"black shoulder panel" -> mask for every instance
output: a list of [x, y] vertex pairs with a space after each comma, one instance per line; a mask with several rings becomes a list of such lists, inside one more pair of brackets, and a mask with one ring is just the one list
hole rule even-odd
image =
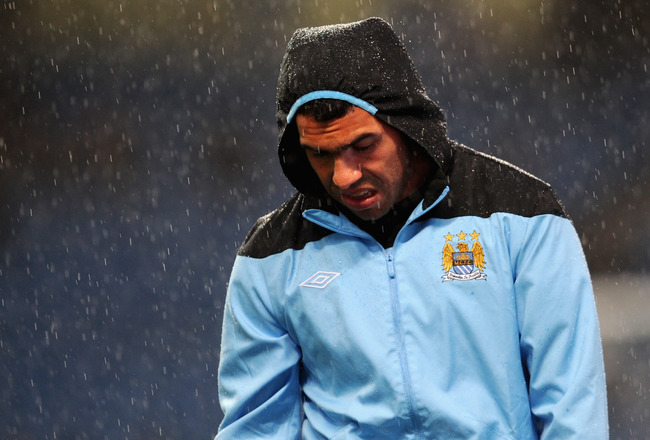
[[315, 200], [307, 201], [304, 195], [297, 193], [277, 209], [258, 220], [249, 233], [238, 251], [238, 255], [256, 258], [262, 258], [282, 252], [288, 249], [302, 249], [307, 243], [318, 240], [332, 233], [328, 230], [312, 223], [303, 218], [302, 213], [310, 204], [323, 208], [322, 204]]
[[495, 213], [502, 212], [528, 217], [546, 214], [568, 217], [566, 212], [551, 187], [546, 183], [509, 163], [460, 145], [455, 144], [448, 179], [450, 191], [446, 199], [432, 210], [431, 216], [441, 218], [450, 218], [467, 215], [487, 217]]

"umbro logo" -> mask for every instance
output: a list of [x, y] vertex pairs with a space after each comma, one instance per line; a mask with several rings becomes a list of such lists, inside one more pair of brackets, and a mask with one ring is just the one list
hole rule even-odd
[[301, 283], [300, 286], [321, 289], [325, 288], [329, 284], [337, 277], [341, 274], [340, 273], [332, 272], [318, 271], [306, 280]]

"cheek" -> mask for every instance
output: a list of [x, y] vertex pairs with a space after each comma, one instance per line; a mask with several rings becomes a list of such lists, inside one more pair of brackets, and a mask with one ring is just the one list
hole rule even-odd
[[308, 162], [316, 174], [320, 181], [324, 184], [329, 180], [331, 172], [331, 166], [327, 160], [321, 158], [317, 159], [311, 157], [307, 155]]
[[412, 170], [412, 161], [413, 159], [409, 151], [404, 148], [396, 150], [394, 165], [394, 170], [397, 176], [399, 176], [404, 179], [408, 179], [408, 175]]
[[394, 155], [389, 161], [385, 162], [383, 169], [384, 170], [383, 177], [384, 183], [394, 198], [400, 196], [404, 189], [410, 173], [410, 169], [408, 160], [406, 157], [399, 155]]
[[382, 159], [380, 167], [384, 170], [384, 174], [388, 176], [393, 176], [402, 175], [404, 171], [408, 168], [408, 161], [407, 157], [402, 154], [398, 151], [391, 151], [390, 154], [385, 155]]

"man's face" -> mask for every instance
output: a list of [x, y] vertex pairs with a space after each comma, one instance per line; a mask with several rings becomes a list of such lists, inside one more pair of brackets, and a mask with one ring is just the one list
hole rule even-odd
[[319, 122], [312, 118], [300, 114], [295, 117], [301, 146], [305, 149], [308, 160], [328, 194], [355, 214], [363, 220], [378, 219], [387, 213], [393, 205], [415, 192], [425, 181], [430, 162], [414, 149], [409, 148], [404, 141], [402, 133], [358, 107], [354, 107], [352, 111], [341, 118], [326, 122]]

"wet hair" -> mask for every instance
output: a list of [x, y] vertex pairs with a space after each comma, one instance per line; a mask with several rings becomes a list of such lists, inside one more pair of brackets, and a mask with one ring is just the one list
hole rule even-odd
[[318, 122], [328, 122], [342, 117], [351, 112], [354, 106], [350, 103], [346, 101], [335, 99], [330, 99], [324, 98], [310, 101], [304, 104], [297, 110], [297, 114], [312, 118]]

